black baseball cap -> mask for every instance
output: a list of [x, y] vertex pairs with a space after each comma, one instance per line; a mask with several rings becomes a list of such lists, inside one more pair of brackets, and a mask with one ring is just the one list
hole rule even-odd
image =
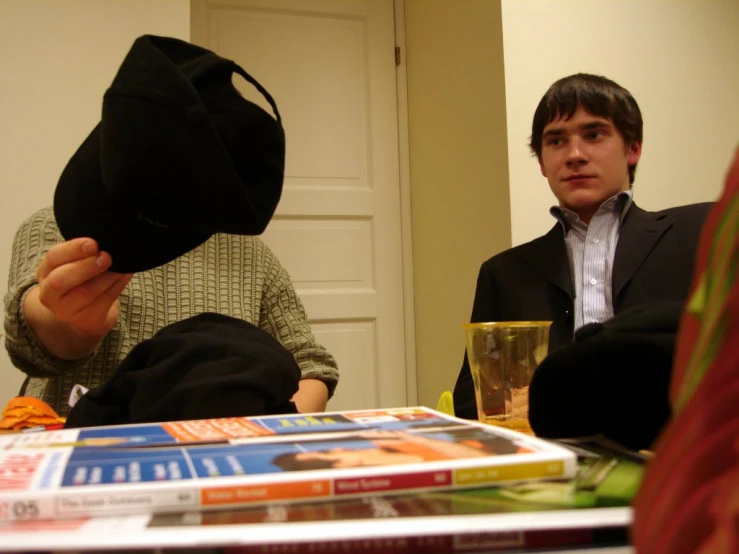
[[[145, 35], [136, 39], [103, 99], [102, 118], [64, 168], [55, 192], [54, 209], [57, 224], [64, 238], [91, 237], [112, 256], [112, 271], [128, 273], [148, 270], [167, 263], [203, 243], [216, 232], [257, 236], [265, 230], [280, 199], [284, 175], [285, 137], [278, 108], [269, 93], [236, 63], [218, 56], [210, 50], [173, 38]], [[232, 82], [234, 74], [240, 75], [262, 94], [272, 108], [274, 116], [241, 95]]]

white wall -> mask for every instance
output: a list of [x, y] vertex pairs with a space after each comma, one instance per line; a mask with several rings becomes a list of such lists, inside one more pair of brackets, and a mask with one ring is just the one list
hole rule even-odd
[[[57, 180], [68, 159], [99, 119], [103, 93], [112, 80], [120, 63], [136, 37], [142, 34], [157, 34], [190, 39], [190, 4], [188, 0], [0, 0], [0, 297], [5, 294], [13, 234], [20, 223], [35, 210], [51, 203]], [[0, 350], [0, 406], [17, 393], [24, 376], [11, 365], [3, 344]]]
[[514, 246], [547, 232], [553, 223], [547, 208], [556, 202], [527, 147], [533, 113], [540, 98], [553, 81], [579, 71], [605, 75], [631, 91], [641, 108], [645, 123], [645, 142], [634, 185], [635, 201], [644, 208], [652, 209], [716, 199], [739, 134], [739, 0], [502, 0], [512, 232]]

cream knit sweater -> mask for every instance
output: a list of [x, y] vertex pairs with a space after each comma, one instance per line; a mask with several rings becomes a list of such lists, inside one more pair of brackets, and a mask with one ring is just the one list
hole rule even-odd
[[214, 312], [242, 319], [257, 325], [278, 339], [294, 356], [302, 371], [302, 378], [322, 379], [332, 395], [338, 379], [338, 371], [334, 359], [314, 338], [302, 304], [293, 287], [288, 274], [268, 247], [257, 237], [217, 234], [196, 249], [163, 266], [136, 274], [120, 297], [120, 314], [118, 322], [93, 355], [85, 359], [70, 361], [54, 357], [38, 341], [24, 320], [21, 308], [25, 294], [36, 282], [36, 270], [47, 249], [63, 240], [56, 225], [52, 209], [44, 208], [20, 225], [14, 240], [8, 287], [5, 299], [5, 315], [6, 347], [14, 364], [28, 375], [23, 393], [45, 399], [61, 416], [68, 412], [68, 397], [75, 383], [91, 388], [101, 384], [136, 344], [151, 337], [162, 327], [204, 312]]

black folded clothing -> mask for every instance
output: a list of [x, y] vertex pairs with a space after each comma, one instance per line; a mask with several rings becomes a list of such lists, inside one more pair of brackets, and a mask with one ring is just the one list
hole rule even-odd
[[290, 400], [298, 388], [301, 372], [293, 356], [272, 335], [245, 321], [213, 313], [205, 313], [162, 328], [154, 337], [137, 345], [119, 365], [112, 376], [99, 387], [86, 393], [70, 411], [65, 427], [87, 427], [91, 426], [290, 413], [296, 413], [295, 405]]
[[668, 392], [679, 322], [683, 307], [682, 302], [667, 301], [641, 305], [625, 310], [607, 322], [585, 325], [577, 331], [574, 341], [555, 350], [540, 364], [533, 375], [529, 395], [529, 417], [532, 428], [537, 435], [546, 438], [560, 438], [601, 434], [629, 448], [636, 450], [650, 448], [670, 416]]

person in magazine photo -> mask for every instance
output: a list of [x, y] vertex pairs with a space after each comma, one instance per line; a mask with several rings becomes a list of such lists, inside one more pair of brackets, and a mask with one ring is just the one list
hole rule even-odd
[[311, 448], [301, 452], [286, 453], [276, 456], [271, 463], [287, 471], [294, 471], [335, 468], [378, 466], [481, 457], [493, 454], [511, 454], [529, 451], [524, 447], [517, 445], [514, 441], [504, 437], [489, 434], [482, 429], [464, 426], [445, 428], [434, 436], [402, 431], [372, 430], [359, 433], [352, 437], [333, 441], [321, 441], [319, 449]]

